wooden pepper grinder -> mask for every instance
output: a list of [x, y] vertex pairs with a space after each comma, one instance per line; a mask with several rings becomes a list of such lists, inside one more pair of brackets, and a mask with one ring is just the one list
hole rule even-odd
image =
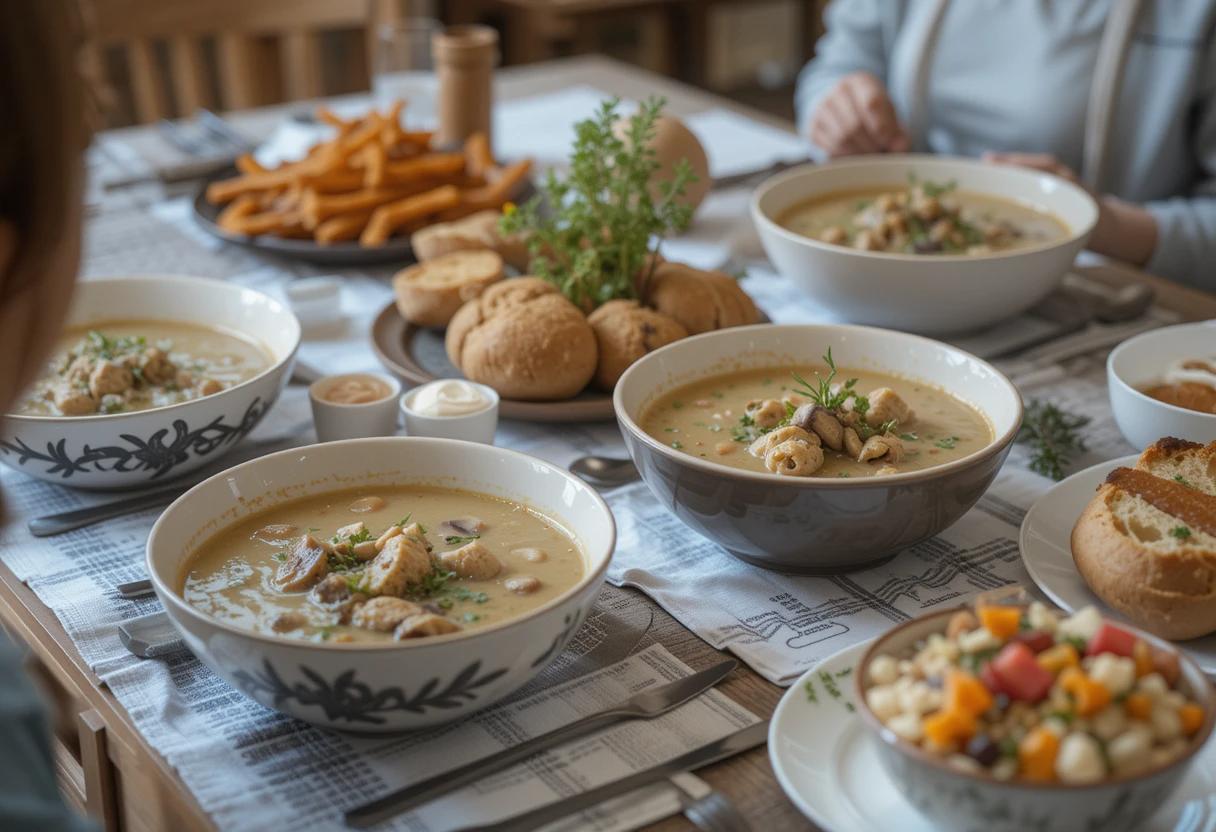
[[438, 111], [439, 125], [437, 141], [440, 146], [462, 144], [472, 133], [483, 132], [492, 141], [492, 76], [499, 59], [498, 34], [492, 27], [477, 25], [451, 26], [432, 37], [432, 52], [438, 84]]

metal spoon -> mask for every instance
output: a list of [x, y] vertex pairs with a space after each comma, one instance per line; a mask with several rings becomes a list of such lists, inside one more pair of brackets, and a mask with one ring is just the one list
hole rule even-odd
[[632, 460], [591, 455], [578, 458], [571, 463], [568, 470], [593, 485], [607, 487], [616, 487], [636, 480], [640, 476]]
[[1148, 285], [1136, 283], [1114, 288], [1086, 279], [1075, 280], [1071, 274], [1065, 280], [1063, 287], [1064, 293], [1084, 305], [1096, 320], [1103, 323], [1118, 323], [1134, 320], [1148, 310], [1155, 298], [1155, 290]]

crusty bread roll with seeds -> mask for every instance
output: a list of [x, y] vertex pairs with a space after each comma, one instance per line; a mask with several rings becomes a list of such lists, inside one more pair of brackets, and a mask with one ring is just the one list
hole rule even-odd
[[465, 302], [479, 295], [488, 286], [504, 278], [503, 260], [497, 253], [487, 250], [473, 251], [456, 251], [402, 270], [393, 278], [397, 307], [405, 319], [414, 324], [427, 327], [445, 327]]

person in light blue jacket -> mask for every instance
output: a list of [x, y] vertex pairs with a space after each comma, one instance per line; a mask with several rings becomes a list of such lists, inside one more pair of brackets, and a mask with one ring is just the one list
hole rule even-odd
[[1050, 171], [1082, 183], [1097, 197], [1101, 211], [1089, 249], [1203, 289], [1216, 290], [1216, 0], [834, 0], [827, 11], [825, 36], [818, 43], [816, 57], [801, 71], [796, 96], [799, 125], [821, 159], [861, 153], [914, 151], [973, 156]]

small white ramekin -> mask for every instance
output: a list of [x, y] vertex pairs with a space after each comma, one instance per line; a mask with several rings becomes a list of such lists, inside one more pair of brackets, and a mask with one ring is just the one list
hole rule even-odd
[[416, 388], [407, 392], [400, 397], [400, 409], [403, 415], [406, 435], [413, 436], [464, 440], [493, 445], [497, 425], [500, 399], [498, 393], [488, 386], [472, 382], [465, 382], [477, 388], [489, 403], [486, 408], [472, 413], [454, 416], [433, 416], [421, 414], [412, 408], [411, 401], [420, 388]]
[[1110, 355], [1106, 364], [1110, 404], [1120, 430], [1131, 445], [1140, 451], [1164, 436], [1202, 443], [1216, 441], [1216, 415], [1203, 413], [1164, 403], [1141, 392], [1141, 388], [1160, 381], [1170, 366], [1180, 359], [1206, 358], [1216, 354], [1216, 320], [1171, 326], [1143, 333], [1120, 344]]
[[[361, 372], [325, 376], [309, 386], [309, 395], [318, 442], [325, 442], [350, 439], [391, 436], [395, 435], [398, 429], [397, 400], [402, 387], [396, 379], [386, 374], [371, 372]], [[324, 400], [321, 395], [327, 388], [342, 379], [357, 376], [372, 377], [387, 385], [390, 392], [383, 398], [373, 402], [349, 404]]]

